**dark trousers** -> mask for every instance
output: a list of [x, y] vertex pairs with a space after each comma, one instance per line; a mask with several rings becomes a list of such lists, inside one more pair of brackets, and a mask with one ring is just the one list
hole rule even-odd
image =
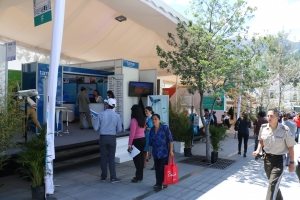
[[267, 193], [266, 200], [271, 200], [275, 199], [277, 200], [281, 200], [283, 199], [279, 186], [283, 174], [284, 162], [284, 155], [271, 155], [267, 154], [264, 160], [264, 166], [265, 172], [269, 181], [268, 191]]
[[295, 134], [295, 140], [297, 144], [299, 140], [300, 129], [298, 126], [296, 133]]
[[101, 157], [100, 161], [101, 165], [101, 169], [102, 173], [101, 174], [101, 178], [107, 178], [107, 165], [108, 165], [110, 173], [110, 179], [115, 179], [116, 177], [115, 162], [116, 142], [116, 136], [112, 135], [100, 135], [99, 143], [100, 147], [100, 153]]
[[139, 180], [143, 180], [144, 161], [144, 155], [145, 141], [146, 143], [145, 138], [138, 138], [133, 140], [133, 145], [141, 152], [138, 155], [133, 158], [133, 161], [135, 165], [136, 169], [135, 177]]
[[242, 141], [244, 141], [244, 154], [248, 153], [247, 152], [247, 148], [248, 144], [249, 134], [246, 134], [238, 133], [238, 151], [241, 152], [241, 149]]
[[[91, 117], [90, 112], [80, 112], [80, 128], [91, 128], [92, 126]], [[88, 124], [88, 127], [84, 127], [84, 122], [82, 121], [86, 120]]]
[[254, 135], [255, 139], [254, 151], [256, 151], [256, 148], [257, 150], [259, 140], [258, 139], [258, 135]]
[[230, 126], [230, 122], [229, 119], [225, 119], [224, 122], [224, 123], [228, 128], [229, 129], [231, 125]]
[[162, 186], [162, 185], [164, 178], [164, 166], [168, 164], [168, 157], [164, 158], [158, 159], [154, 159], [155, 170], [156, 178], [156, 185], [158, 185]]

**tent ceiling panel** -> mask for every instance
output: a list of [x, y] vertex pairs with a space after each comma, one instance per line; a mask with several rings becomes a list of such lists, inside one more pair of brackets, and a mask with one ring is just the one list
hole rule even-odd
[[[165, 48], [169, 48], [166, 42], [166, 37], [168, 32], [173, 32], [176, 27], [177, 19], [159, 5], [157, 0], [75, 0], [66, 0], [66, 4], [63, 41], [62, 48], [63, 55], [87, 61], [95, 61], [124, 58], [139, 62], [142, 69], [157, 68], [159, 59], [156, 54], [156, 44]], [[53, 22], [48, 23], [35, 27], [33, 23], [33, 0], [0, 0], [0, 27], [6, 27], [0, 29], [0, 38], [5, 38], [12, 39], [35, 48], [50, 51], [51, 46], [52, 28]], [[123, 15], [128, 19], [123, 22], [119, 22], [114, 18], [120, 15]], [[52, 1], [52, 8], [54, 8], [54, 1]]]

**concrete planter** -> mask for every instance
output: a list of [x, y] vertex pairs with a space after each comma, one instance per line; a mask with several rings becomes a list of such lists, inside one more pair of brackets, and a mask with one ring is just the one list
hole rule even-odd
[[174, 152], [177, 153], [184, 153], [184, 142], [173, 141], [175, 142], [173, 142], [174, 146]]

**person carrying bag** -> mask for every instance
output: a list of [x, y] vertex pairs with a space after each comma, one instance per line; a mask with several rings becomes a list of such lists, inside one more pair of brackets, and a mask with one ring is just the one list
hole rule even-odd
[[157, 113], [152, 115], [153, 125], [155, 125], [151, 128], [149, 136], [149, 144], [152, 148], [152, 154], [154, 162], [155, 172], [156, 182], [154, 186], [153, 187], [154, 191], [159, 191], [167, 187], [168, 186], [163, 184], [164, 178], [164, 173], [165, 165], [168, 165], [168, 159], [174, 157], [173, 146], [173, 139], [172, 134], [168, 126], [160, 123], [160, 117]]

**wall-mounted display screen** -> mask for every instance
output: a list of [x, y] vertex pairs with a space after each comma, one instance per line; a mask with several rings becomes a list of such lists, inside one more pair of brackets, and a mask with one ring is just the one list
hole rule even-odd
[[133, 97], [147, 97], [149, 95], [153, 95], [153, 88], [154, 84], [151, 82], [142, 82], [130, 81], [129, 84], [129, 92], [128, 96]]

